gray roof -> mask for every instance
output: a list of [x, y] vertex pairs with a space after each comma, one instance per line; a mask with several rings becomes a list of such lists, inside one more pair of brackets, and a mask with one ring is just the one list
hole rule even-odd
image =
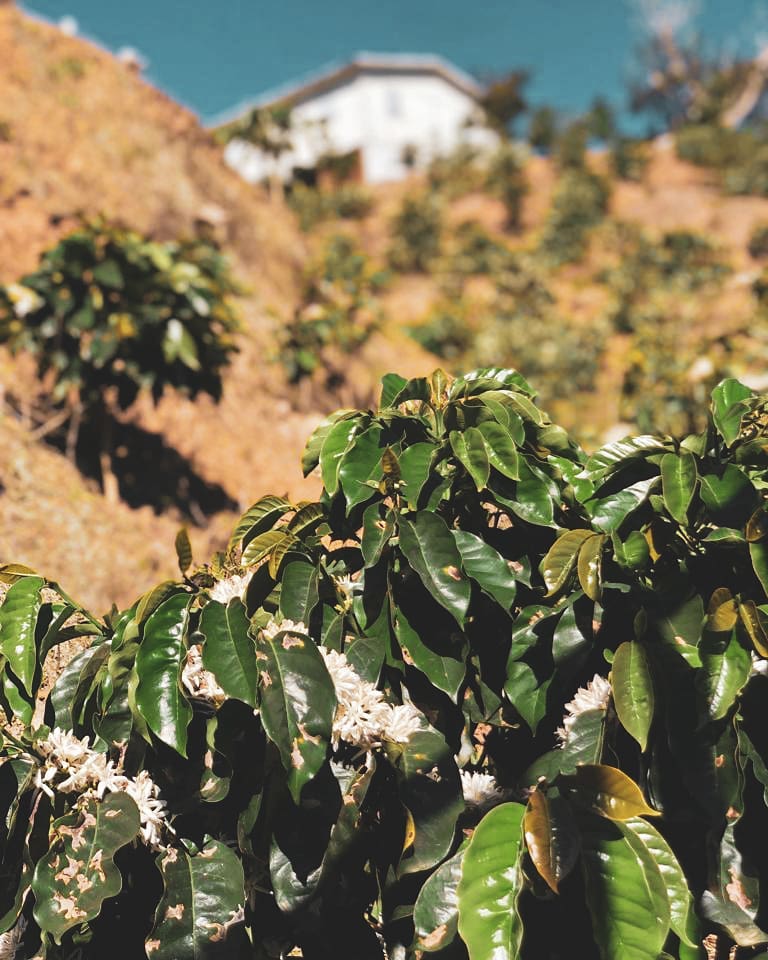
[[395, 74], [399, 73], [416, 74], [430, 74], [439, 76], [474, 99], [478, 99], [485, 90], [478, 80], [440, 56], [428, 54], [359, 52], [352, 60], [345, 62], [333, 62], [295, 81], [273, 89], [224, 112], [214, 119], [210, 125], [215, 127], [233, 121], [252, 109], [282, 104], [294, 105], [304, 102], [328, 90], [348, 82], [364, 73]]

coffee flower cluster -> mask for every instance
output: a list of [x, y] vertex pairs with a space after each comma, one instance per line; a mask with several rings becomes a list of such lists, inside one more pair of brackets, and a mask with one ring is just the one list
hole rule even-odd
[[81, 739], [70, 732], [56, 728], [36, 744], [38, 753], [44, 758], [36, 773], [36, 786], [53, 798], [54, 793], [73, 793], [102, 799], [106, 793], [123, 792], [130, 796], [137, 805], [141, 823], [141, 836], [144, 843], [157, 851], [165, 846], [162, 841], [163, 831], [168, 829], [166, 804], [160, 799], [158, 787], [146, 771], [142, 771], [135, 777], [129, 777], [122, 772], [121, 762], [115, 763], [104, 754], [90, 748], [88, 737]]
[[574, 724], [578, 717], [585, 713], [597, 710], [606, 711], [610, 701], [612, 689], [608, 680], [596, 673], [593, 678], [585, 688], [579, 688], [571, 701], [565, 705], [566, 714], [563, 721], [563, 725], [556, 732], [562, 748], [568, 743]]

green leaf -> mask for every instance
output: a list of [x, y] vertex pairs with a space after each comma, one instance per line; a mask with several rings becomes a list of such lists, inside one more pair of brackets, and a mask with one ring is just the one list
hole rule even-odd
[[395, 631], [406, 662], [412, 662], [428, 679], [436, 687], [444, 692], [456, 703], [458, 692], [464, 680], [466, 670], [464, 660], [451, 657], [445, 649], [433, 649], [430, 645], [429, 638], [423, 639], [411, 625], [400, 608], [395, 608], [394, 615]]
[[420, 442], [409, 446], [399, 455], [399, 463], [403, 493], [408, 504], [413, 509], [417, 509], [420, 494], [430, 474], [430, 467], [435, 448], [434, 443]]
[[286, 533], [285, 527], [264, 531], [249, 541], [242, 554], [241, 562], [243, 566], [252, 566], [263, 560], [282, 543], [294, 541], [294, 537]]
[[416, 948], [425, 952], [435, 952], [449, 945], [454, 939], [457, 931], [458, 917], [458, 901], [457, 890], [461, 875], [463, 859], [466, 848], [466, 842], [453, 856], [438, 867], [428, 878], [422, 887], [415, 903], [413, 916], [416, 941]]
[[237, 524], [228, 544], [228, 553], [238, 548], [247, 546], [248, 542], [261, 533], [271, 528], [278, 519], [291, 509], [291, 503], [283, 497], [267, 496], [259, 499], [243, 514]]
[[662, 494], [665, 506], [670, 515], [680, 524], [686, 524], [688, 510], [694, 494], [697, 480], [696, 461], [692, 454], [684, 452], [679, 455], [671, 453], [666, 454], [662, 457], [660, 467], [662, 482]]
[[559, 592], [576, 566], [579, 552], [586, 541], [595, 536], [592, 530], [577, 529], [568, 531], [559, 537], [548, 551], [541, 562], [541, 572], [548, 591], [547, 595], [551, 596]]
[[749, 678], [752, 665], [750, 654], [741, 644], [734, 631], [725, 649], [719, 643], [715, 649], [707, 649], [710, 645], [702, 642], [701, 651], [701, 669], [696, 676], [697, 688], [704, 701], [704, 714], [708, 720], [716, 720], [723, 717], [729, 712], [739, 693]]
[[531, 667], [526, 662], [515, 660], [508, 663], [507, 668], [507, 676], [504, 686], [504, 691], [513, 707], [520, 715], [529, 727], [532, 733], [536, 732], [538, 725], [546, 714], [548, 693], [552, 680], [552, 676], [541, 682]]
[[371, 484], [376, 483], [382, 478], [384, 471], [382, 464], [383, 449], [381, 445], [382, 427], [374, 425], [356, 436], [354, 441], [341, 462], [338, 475], [340, 484], [346, 498], [348, 512], [357, 504], [368, 500], [377, 492]]
[[175, 548], [180, 571], [183, 576], [191, 566], [193, 561], [192, 547], [188, 531], [186, 527], [182, 527], [178, 532], [175, 539]]
[[461, 556], [450, 531], [443, 520], [435, 514], [420, 510], [413, 521], [401, 517], [399, 527], [400, 547], [407, 560], [437, 602], [452, 614], [459, 625], [464, 622], [471, 595], [471, 585], [461, 569]]
[[254, 708], [257, 704], [258, 671], [256, 664], [254, 644], [248, 632], [250, 624], [243, 604], [238, 598], [234, 598], [226, 605], [217, 601], [210, 601], [202, 611], [199, 629], [206, 639], [202, 649], [203, 666], [214, 674], [220, 686], [228, 696], [242, 701]]
[[560, 881], [571, 871], [577, 861], [580, 847], [580, 836], [577, 825], [569, 804], [560, 797], [548, 797], [542, 790], [534, 790], [529, 797], [523, 821], [523, 828], [527, 850], [538, 872], [553, 892], [558, 893]]
[[144, 594], [138, 603], [135, 616], [137, 625], [139, 626], [143, 625], [150, 615], [165, 601], [171, 597], [184, 591], [183, 586], [177, 582], [168, 580], [162, 582]]
[[359, 431], [361, 426], [359, 417], [351, 420], [345, 419], [338, 421], [331, 427], [322, 443], [319, 459], [323, 484], [329, 495], [334, 496], [339, 488], [339, 475], [342, 462], [347, 452], [351, 449], [356, 435]]
[[592, 919], [593, 932], [602, 960], [657, 960], [670, 928], [670, 909], [659, 901], [657, 885], [650, 886], [647, 871], [654, 867], [651, 860], [645, 861], [616, 824], [595, 820], [582, 833], [582, 861], [588, 905]]
[[269, 637], [262, 630], [257, 639], [256, 650], [261, 690], [261, 718], [266, 734], [278, 747], [284, 767], [288, 775], [288, 785], [294, 800], [298, 804], [303, 786], [314, 777], [325, 761], [337, 702], [333, 685], [320, 652], [314, 642], [306, 635], [283, 631]]
[[618, 827], [627, 838], [630, 832], [646, 847], [648, 855], [660, 872], [669, 906], [672, 929], [682, 941], [692, 947], [696, 945], [691, 935], [696, 923], [693, 900], [686, 877], [669, 844], [653, 825], [638, 816], [623, 823]]
[[408, 381], [398, 374], [392, 373], [388, 373], [381, 378], [382, 390], [380, 398], [380, 409], [392, 408], [394, 399], [402, 390]]
[[31, 696], [34, 691], [34, 681], [37, 668], [37, 653], [35, 641], [35, 630], [38, 616], [42, 603], [40, 593], [45, 581], [38, 577], [23, 577], [15, 582], [8, 590], [0, 608], [0, 655], [5, 657], [12, 671], [21, 682], [27, 693]]
[[426, 724], [411, 736], [406, 744], [384, 743], [387, 755], [397, 771], [400, 800], [411, 816], [415, 832], [413, 842], [404, 853], [398, 868], [400, 875], [415, 873], [432, 867], [441, 861], [449, 852], [453, 843], [457, 821], [465, 808], [458, 770], [451, 751], [442, 734]]
[[518, 908], [518, 900], [523, 884], [521, 865], [522, 825], [525, 807], [516, 803], [505, 803], [494, 808], [480, 821], [465, 852], [457, 891], [459, 932], [468, 949], [470, 960], [518, 960], [524, 929]]
[[749, 543], [749, 551], [753, 569], [762, 586], [764, 591], [768, 594], [768, 544], [764, 541]]
[[702, 475], [700, 479], [700, 497], [715, 521], [730, 526], [739, 526], [752, 513], [755, 493], [751, 483], [741, 470], [732, 464], [727, 464], [720, 475], [714, 473]]
[[490, 465], [504, 475], [513, 480], [519, 479], [519, 457], [516, 445], [509, 432], [496, 421], [482, 421], [477, 428], [482, 436]]
[[152, 732], [181, 755], [186, 757], [187, 728], [192, 716], [192, 710], [181, 689], [180, 677], [187, 650], [185, 639], [187, 629], [189, 596], [181, 593], [163, 602], [148, 619], [145, 625], [143, 639], [136, 656], [135, 668], [138, 679], [136, 694], [136, 706]]
[[454, 529], [451, 532], [459, 550], [464, 571], [479, 584], [484, 593], [495, 599], [505, 611], [509, 612], [516, 597], [517, 583], [507, 561], [492, 547], [477, 536], [468, 532]]
[[236, 854], [223, 843], [209, 838], [201, 851], [191, 854], [173, 847], [156, 859], [163, 878], [164, 892], [156, 910], [154, 926], [145, 944], [147, 956], [155, 960], [206, 960], [215, 956], [239, 955], [236, 946], [240, 911], [244, 904], [244, 878], [242, 865]]
[[730, 378], [722, 381], [713, 389], [711, 398], [712, 414], [715, 425], [728, 446], [732, 445], [739, 435], [742, 418], [748, 407], [742, 402], [755, 395], [753, 391], [735, 379]]
[[585, 764], [577, 767], [573, 775], [564, 776], [561, 782], [572, 798], [595, 813], [612, 820], [623, 821], [640, 816], [658, 816], [659, 812], [648, 806], [639, 787], [624, 773], [615, 767], [599, 764], [589, 765]]
[[587, 461], [586, 468], [589, 473], [603, 474], [614, 469], [621, 469], [630, 460], [634, 458], [643, 457], [666, 452], [668, 446], [656, 435], [639, 435], [610, 443], [597, 450]]
[[103, 901], [118, 894], [122, 887], [122, 877], [113, 860], [118, 850], [129, 843], [138, 835], [140, 827], [139, 811], [134, 800], [125, 792], [108, 793], [102, 802], [92, 798], [84, 801], [84, 805], [55, 821], [52, 827], [50, 850], [37, 862], [32, 883], [35, 898], [34, 917], [39, 926], [59, 944], [63, 934], [73, 927], [92, 920], [99, 915]]
[[607, 538], [604, 534], [597, 534], [585, 540], [578, 553], [577, 571], [580, 584], [587, 597], [595, 602], [599, 602], [601, 598], [602, 551]]
[[482, 433], [476, 427], [468, 427], [462, 432], [452, 430], [449, 434], [449, 441], [455, 455], [465, 468], [472, 478], [478, 491], [482, 491], [486, 487], [490, 474], [490, 461]]
[[319, 601], [318, 584], [319, 573], [316, 565], [304, 561], [296, 560], [289, 563], [285, 566], [282, 576], [280, 594], [280, 612], [283, 619], [288, 619], [298, 622], [308, 623], [312, 612]]
[[599, 530], [605, 533], [611, 533], [619, 528], [630, 515], [647, 500], [653, 488], [659, 481], [659, 477], [651, 477], [631, 485], [617, 492], [604, 497], [593, 497], [584, 504], [592, 519], [593, 525]]
[[361, 547], [366, 569], [374, 566], [379, 560], [383, 550], [394, 532], [395, 526], [395, 514], [380, 501], [367, 506], [363, 514], [363, 531], [361, 543]]
[[611, 673], [614, 702], [619, 720], [623, 726], [639, 744], [644, 752], [647, 748], [648, 735], [654, 712], [654, 692], [650, 668], [644, 647], [637, 641], [622, 643], [615, 652]]

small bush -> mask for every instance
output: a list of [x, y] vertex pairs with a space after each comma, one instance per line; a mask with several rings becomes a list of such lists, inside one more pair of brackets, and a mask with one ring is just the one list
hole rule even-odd
[[505, 143], [490, 159], [485, 186], [488, 192], [502, 201], [506, 212], [506, 227], [511, 230], [518, 230], [521, 224], [522, 203], [528, 188], [524, 170], [525, 157], [519, 149]]
[[400, 209], [391, 224], [391, 234], [392, 240], [388, 253], [389, 264], [393, 269], [404, 272], [428, 272], [441, 250], [443, 225], [441, 207], [434, 197], [428, 194], [414, 195], [405, 198]]
[[768, 223], [763, 223], [755, 227], [751, 234], [748, 244], [748, 251], [751, 257], [758, 259], [768, 257]]
[[609, 157], [610, 167], [613, 175], [622, 180], [637, 182], [641, 181], [649, 159], [647, 144], [642, 141], [626, 137], [618, 136], [610, 142]]
[[438, 191], [447, 199], [452, 200], [482, 188], [485, 176], [485, 167], [476, 149], [467, 144], [462, 144], [450, 153], [435, 157], [427, 166], [427, 181], [431, 191]]
[[[302, 300], [291, 321], [282, 331], [278, 356], [286, 371], [290, 382], [296, 383], [330, 364], [329, 349], [347, 353], [361, 347], [380, 323], [381, 315], [376, 296], [386, 283], [387, 274], [373, 267], [367, 257], [356, 248], [352, 240], [345, 236], [335, 236], [328, 242], [322, 256], [307, 272]], [[337, 371], [343, 381], [343, 372]]]
[[322, 222], [335, 219], [356, 220], [365, 218], [373, 209], [373, 198], [369, 190], [355, 184], [345, 184], [332, 191], [321, 190], [298, 182], [292, 185], [287, 197], [289, 205], [298, 217], [300, 228], [305, 232], [310, 232]]
[[544, 257], [555, 265], [578, 261], [586, 254], [589, 231], [603, 219], [607, 211], [610, 193], [608, 184], [603, 178], [587, 170], [571, 169], [562, 176], [556, 188], [551, 207], [540, 242], [540, 250]]

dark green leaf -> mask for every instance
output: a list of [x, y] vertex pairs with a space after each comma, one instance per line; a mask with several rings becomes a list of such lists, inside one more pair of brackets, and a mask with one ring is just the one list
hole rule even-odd
[[420, 510], [413, 521], [401, 517], [399, 528], [400, 547], [407, 560], [437, 602], [450, 612], [459, 624], [463, 623], [471, 597], [471, 586], [461, 568], [461, 556], [450, 531], [443, 520], [435, 514]]
[[648, 736], [654, 712], [654, 691], [649, 663], [643, 645], [637, 641], [622, 643], [615, 652], [611, 674], [614, 702], [619, 721], [638, 743], [643, 751], [647, 749]]
[[460, 553], [462, 565], [466, 573], [477, 582], [483, 591], [498, 602], [505, 611], [509, 612], [515, 599], [517, 588], [517, 583], [507, 561], [492, 547], [477, 536], [468, 532], [455, 529], [451, 531]]
[[457, 932], [458, 916], [458, 903], [457, 890], [461, 875], [462, 862], [466, 846], [466, 842], [455, 855], [439, 866], [428, 878], [422, 887], [415, 903], [413, 916], [417, 949], [427, 952], [432, 952], [440, 950], [452, 942]]
[[660, 466], [662, 482], [662, 493], [666, 509], [669, 513], [678, 523], [683, 524], [687, 523], [687, 513], [694, 494], [697, 480], [696, 459], [689, 453], [683, 452], [679, 455], [668, 453], [662, 457]]
[[216, 601], [209, 601], [202, 613], [199, 630], [205, 637], [202, 653], [204, 667], [212, 672], [227, 696], [241, 700], [254, 708], [257, 704], [257, 690], [258, 676], [254, 645], [248, 632], [250, 624], [243, 603], [234, 597], [227, 605]]
[[187, 727], [192, 717], [192, 710], [181, 690], [180, 677], [187, 650], [185, 639], [189, 614], [188, 610], [189, 596], [181, 593], [165, 601], [154, 611], [145, 624], [143, 640], [137, 652], [135, 666], [138, 682], [136, 693], [136, 705], [151, 731], [161, 740], [186, 757]]
[[451, 431], [449, 435], [449, 440], [454, 453], [457, 458], [463, 465], [472, 478], [479, 492], [486, 487], [490, 474], [490, 461], [482, 433], [476, 427], [468, 427], [463, 432]]

